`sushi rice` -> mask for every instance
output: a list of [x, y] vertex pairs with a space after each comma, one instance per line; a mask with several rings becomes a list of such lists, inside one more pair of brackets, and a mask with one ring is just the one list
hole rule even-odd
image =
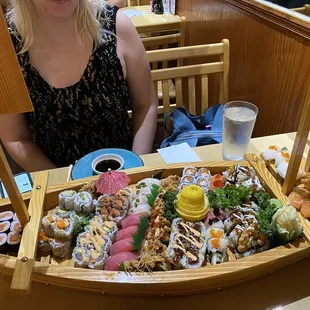
[[66, 258], [70, 256], [71, 246], [71, 239], [63, 240], [65, 239], [52, 239], [50, 243], [52, 251], [54, 256], [62, 258]]
[[56, 211], [55, 213], [60, 217], [64, 219], [69, 218], [73, 218], [75, 215], [76, 214], [74, 210], [69, 210], [71, 211], [62, 208], [59, 206], [56, 207]]

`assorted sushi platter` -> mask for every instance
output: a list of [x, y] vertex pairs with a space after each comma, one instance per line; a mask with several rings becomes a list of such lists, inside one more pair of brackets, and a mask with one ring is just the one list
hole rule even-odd
[[[282, 194], [279, 183], [275, 181], [261, 160], [234, 164], [227, 162], [203, 163], [188, 166], [172, 165], [153, 169], [139, 168], [129, 172], [116, 172], [114, 179], [109, 181], [104, 174], [87, 180], [83, 183], [73, 182], [49, 190], [46, 198], [45, 213], [42, 219], [34, 270], [32, 276], [33, 280], [53, 284], [114, 294], [147, 295], [166, 295], [191, 294], [227, 286], [268, 273], [310, 255], [310, 223], [298, 211], [295, 200], [287, 204], [287, 197]], [[6, 249], [11, 246], [18, 247], [17, 236], [21, 236], [21, 226], [12, 211], [2, 211], [0, 215], [0, 252], [0, 272], [13, 273], [16, 258]], [[123, 180], [112, 185], [105, 182], [114, 182], [118, 176]]]

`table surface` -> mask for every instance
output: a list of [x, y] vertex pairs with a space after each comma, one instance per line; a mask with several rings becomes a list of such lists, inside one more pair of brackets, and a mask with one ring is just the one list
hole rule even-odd
[[[147, 302], [147, 309], [188, 309], [190, 304], [192, 309], [199, 309], [204, 303], [207, 308], [220, 310], [224, 309], [237, 310], [310, 310], [310, 305], [310, 257], [259, 279], [219, 291], [207, 294], [171, 298], [141, 298], [100, 295], [52, 286], [47, 286], [41, 283], [32, 283], [32, 294], [16, 299], [9, 289], [11, 277], [0, 275], [0, 291], [1, 309], [19, 310], [22, 304], [23, 310], [37, 309], [37, 305], [42, 302], [45, 310], [56, 309], [53, 302], [46, 303], [45, 298], [49, 296], [56, 300], [61, 300], [61, 303], [57, 302], [57, 310], [72, 308], [76, 310], [82, 309], [91, 304], [93, 309], [101, 309], [107, 306], [114, 310], [131, 309], [144, 309]], [[284, 134], [252, 139], [247, 152], [258, 154], [269, 146], [274, 144], [292, 149], [295, 137], [295, 133]], [[221, 160], [221, 145], [214, 145], [195, 148], [196, 152], [203, 161]], [[68, 168], [49, 170], [49, 185], [54, 185], [66, 182], [68, 172]], [[166, 164], [158, 153], [141, 156], [146, 166], [150, 167]]]
[[133, 23], [135, 27], [139, 27], [153, 26], [161, 24], [167, 24], [171, 23], [180, 22], [181, 20], [179, 16], [178, 15], [168, 14], [156, 14], [151, 12], [150, 7], [149, 5], [143, 5], [145, 6], [141, 6], [127, 7], [120, 10], [127, 11], [138, 11], [138, 12], [143, 14], [144, 15], [135, 16], [131, 18], [130, 18]]

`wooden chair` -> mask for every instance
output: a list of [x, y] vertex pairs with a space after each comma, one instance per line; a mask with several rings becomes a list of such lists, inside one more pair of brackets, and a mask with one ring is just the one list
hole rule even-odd
[[[181, 17], [179, 22], [175, 22], [163, 25], [159, 24], [151, 27], [152, 31], [147, 34], [144, 30], [149, 31], [150, 27], [141, 27], [137, 29], [142, 38], [142, 41], [145, 47], [146, 51], [162, 49], [166, 49], [172, 47], [182, 47], [185, 45], [186, 25], [186, 21], [185, 17]], [[159, 62], [152, 62], [151, 65], [153, 71], [159, 68], [168, 68], [168, 61], [161, 61]], [[170, 98], [175, 98], [176, 94], [175, 87], [171, 79], [168, 81], [169, 87], [169, 94]], [[158, 86], [158, 98], [161, 99], [163, 98], [162, 84], [159, 81]], [[177, 66], [182, 66], [182, 60], [177, 61]]]
[[302, 7], [290, 9], [298, 13], [300, 13], [307, 16], [310, 16], [310, 4], [307, 4]]
[[[148, 51], [147, 55], [150, 62], [156, 62], [173, 60], [182, 61], [185, 59], [191, 59], [199, 57], [212, 56], [219, 56], [219, 61], [213, 62], [209, 62], [196, 65], [192, 65], [152, 70], [152, 77], [156, 91], [158, 88], [158, 83], [162, 81], [163, 89], [163, 97], [162, 104], [158, 104], [157, 110], [159, 116], [169, 113], [176, 107], [183, 107], [183, 99], [182, 84], [187, 80], [189, 90], [188, 94], [189, 98], [189, 112], [193, 114], [200, 113], [208, 108], [208, 77], [212, 74], [220, 74], [220, 83], [219, 102], [223, 104], [228, 101], [229, 64], [229, 41], [225, 38], [221, 43], [184, 47], [165, 49], [152, 51]], [[170, 103], [168, 80], [175, 80], [176, 92], [176, 103]], [[195, 82], [196, 78], [200, 78], [201, 82], [201, 101], [197, 104], [196, 99], [197, 98]], [[132, 111], [129, 111], [129, 115], [132, 116]], [[159, 97], [156, 102], [160, 102]], [[197, 112], [196, 104], [199, 108]]]
[[[225, 38], [221, 43], [175, 48], [152, 51], [147, 52], [148, 56], [150, 62], [159, 61], [167, 61], [172, 60], [183, 61], [183, 59], [191, 59], [199, 57], [212, 56], [219, 56], [219, 61], [185, 66], [152, 70], [152, 76], [156, 90], [158, 87], [158, 82], [162, 82], [163, 88], [163, 96], [162, 105], [158, 105], [158, 114], [167, 114], [175, 108], [183, 106], [183, 98], [182, 85], [187, 79], [188, 86], [189, 112], [193, 114], [201, 113], [208, 108], [208, 77], [212, 74], [220, 74], [220, 82], [219, 103], [225, 104], [228, 100], [229, 65], [229, 41]], [[171, 104], [169, 96], [168, 80], [175, 80], [176, 92], [176, 102]], [[196, 102], [197, 95], [195, 79], [200, 79], [201, 83], [201, 102]]]

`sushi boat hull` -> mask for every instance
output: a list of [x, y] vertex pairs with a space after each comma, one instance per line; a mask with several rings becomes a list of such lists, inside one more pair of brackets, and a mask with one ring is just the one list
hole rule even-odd
[[[191, 269], [160, 272], [127, 274], [123, 272], [116, 272], [76, 268], [63, 264], [41, 260], [36, 262], [32, 276], [33, 281], [37, 281], [49, 285], [54, 285], [72, 288], [80, 290], [117, 295], [130, 295], [134, 296], [143, 295], [163, 296], [174, 295], [191, 295], [221, 289], [257, 278], [289, 265], [310, 255], [310, 227], [309, 222], [300, 217], [304, 230], [304, 235], [298, 241], [247, 257], [239, 259], [232, 259], [228, 262], [217, 265]], [[273, 196], [285, 202], [286, 198], [283, 194], [280, 186], [263, 164], [256, 156], [250, 155], [247, 162], [238, 163], [244, 165], [252, 165], [263, 182], [267, 191]], [[184, 165], [177, 164], [149, 169], [143, 168], [132, 169], [127, 172], [131, 179], [132, 185], [144, 178], [150, 177], [162, 172], [162, 178], [172, 174], [181, 175]], [[68, 189], [78, 189], [86, 183], [95, 179], [93, 178], [66, 183], [62, 185], [51, 187], [47, 191], [45, 208], [46, 212], [54, 208], [58, 201], [58, 194], [62, 191]], [[16, 257], [0, 254], [0, 273], [12, 275], [15, 267]], [[213, 173], [221, 173], [234, 163], [221, 161], [219, 162], [201, 162], [194, 165], [198, 167], [207, 167]], [[10, 201], [4, 199], [0, 203], [0, 211], [11, 210]], [[29, 195], [24, 195], [26, 203]]]

